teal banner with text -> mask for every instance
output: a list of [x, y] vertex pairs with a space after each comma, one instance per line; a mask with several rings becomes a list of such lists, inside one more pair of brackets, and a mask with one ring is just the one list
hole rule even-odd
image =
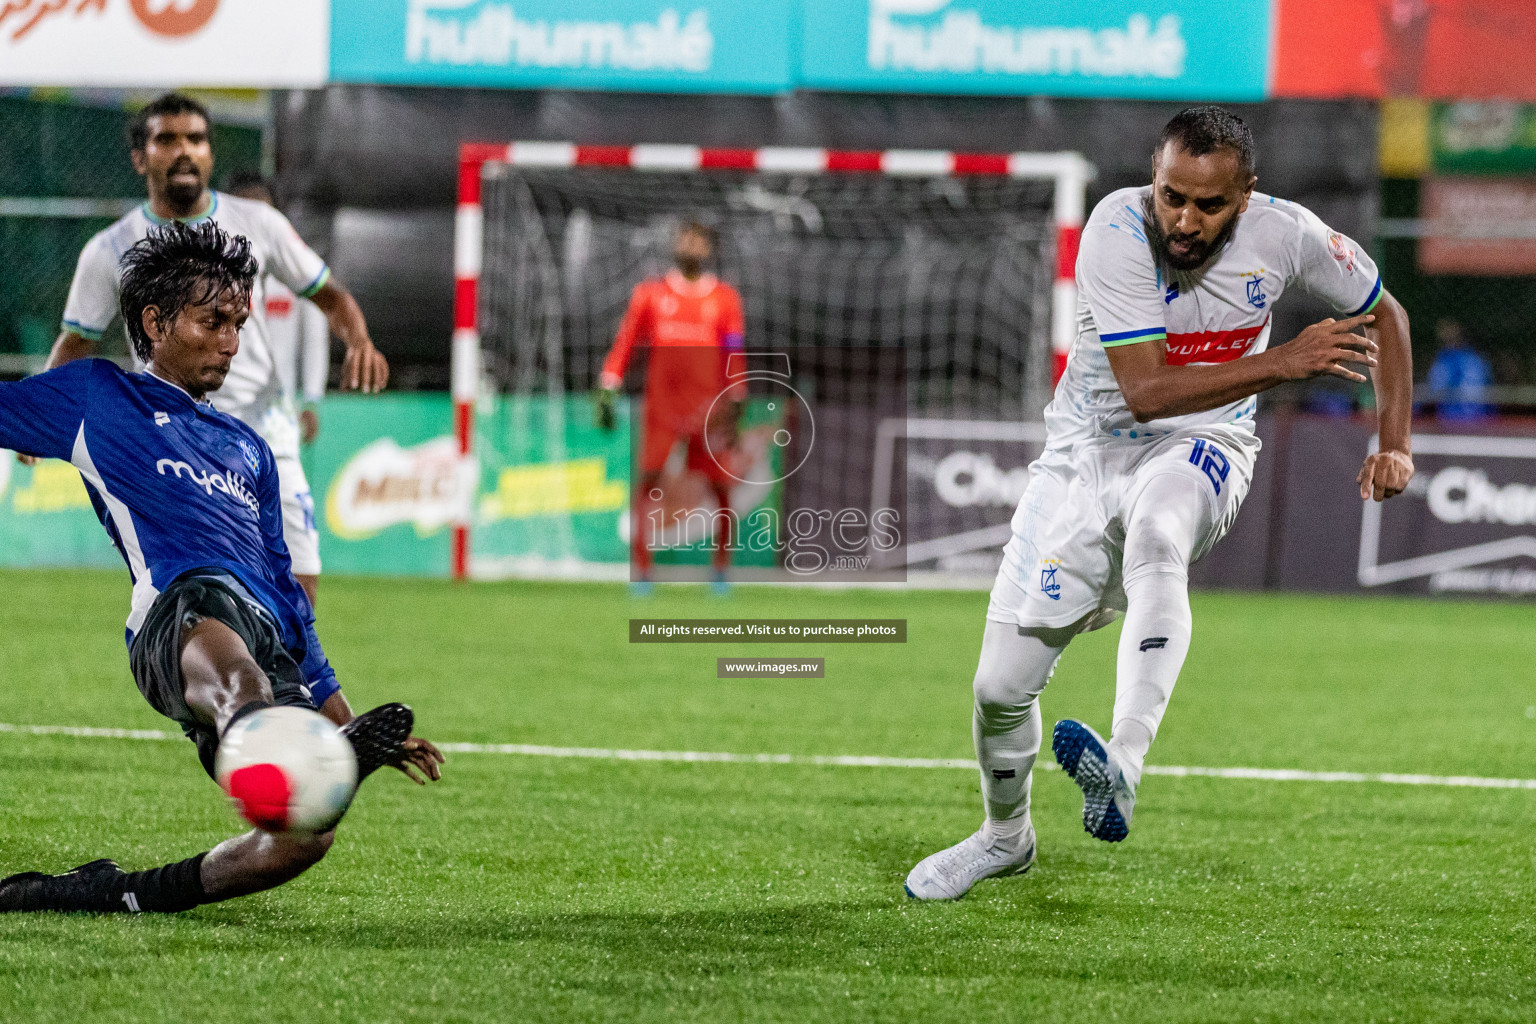
[[1265, 96], [1271, 16], [1269, 3], [1232, 3], [1225, 0], [967, 0], [808, 0], [803, 11], [803, 38], [799, 84], [808, 88], [873, 91], [1227, 100], [1260, 100]]
[[336, 81], [471, 86], [684, 92], [775, 93], [792, 88], [792, 52], [801, 5], [793, 0], [531, 0], [332, 0], [331, 77]]

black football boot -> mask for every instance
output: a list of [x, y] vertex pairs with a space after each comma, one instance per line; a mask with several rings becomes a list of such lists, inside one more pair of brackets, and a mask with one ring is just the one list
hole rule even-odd
[[0, 879], [0, 912], [54, 911], [107, 913], [112, 912], [137, 911], [138, 907], [124, 901], [124, 874], [113, 859], [98, 859], [59, 875], [49, 875], [39, 872], [23, 872]]
[[414, 723], [414, 714], [410, 707], [401, 703], [388, 703], [375, 708], [355, 718], [340, 730], [351, 743], [357, 759], [359, 783], [379, 767], [400, 764], [406, 756], [404, 744], [411, 734]]

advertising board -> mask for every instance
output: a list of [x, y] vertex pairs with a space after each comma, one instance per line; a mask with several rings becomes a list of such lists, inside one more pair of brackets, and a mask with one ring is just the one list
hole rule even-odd
[[1358, 579], [1361, 586], [1450, 593], [1529, 596], [1536, 593], [1536, 438], [1447, 435], [1415, 435], [1412, 441], [1417, 473], [1405, 494], [1389, 503], [1366, 503], [1361, 524]]
[[1426, 177], [1421, 190], [1421, 215], [1430, 228], [1418, 247], [1418, 267], [1423, 274], [1517, 276], [1536, 274], [1536, 177], [1450, 176]]
[[774, 93], [799, 88], [872, 91], [1248, 100], [1263, 99], [1269, 64], [1270, 4], [1231, 5], [1212, 0], [1043, 0], [1023, 6], [1010, 0], [767, 0], [748, 5], [702, 0], [333, 0], [332, 75], [338, 81], [559, 88]]
[[1226, 4], [1216, 0], [1038, 0], [1027, 5], [1005, 0], [819, 0], [804, 6], [800, 84], [809, 88], [875, 91], [1239, 100], [1260, 100], [1265, 94], [1269, 52], [1270, 4]]
[[0, 6], [0, 85], [100, 87], [165, 86], [259, 87], [311, 87], [323, 84], [329, 76], [329, 5], [313, 0], [9, 0]]
[[715, 0], [333, 0], [332, 77], [339, 81], [441, 85], [707, 92], [775, 93], [792, 88], [791, 33], [800, 9], [797, 0], [759, 0], [751, 5]]

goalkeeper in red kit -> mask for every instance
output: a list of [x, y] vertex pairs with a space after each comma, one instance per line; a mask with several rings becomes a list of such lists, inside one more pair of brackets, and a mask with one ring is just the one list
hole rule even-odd
[[[666, 463], [677, 442], [687, 442], [687, 469], [703, 474], [722, 511], [730, 509], [731, 476], [720, 463], [734, 444], [743, 385], [731, 385], [727, 376], [727, 355], [744, 347], [744, 320], [739, 292], [703, 269], [713, 254], [714, 234], [707, 226], [691, 222], [681, 225], [674, 240], [674, 267], [664, 275], [637, 284], [600, 377], [598, 424], [609, 430], [614, 424], [614, 405], [636, 345], [650, 345], [633, 514], [632, 547], [640, 593], [649, 591], [652, 565], [648, 516], [658, 504], [658, 486]], [[723, 591], [732, 535], [730, 516], [718, 516], [712, 569], [715, 589]]]

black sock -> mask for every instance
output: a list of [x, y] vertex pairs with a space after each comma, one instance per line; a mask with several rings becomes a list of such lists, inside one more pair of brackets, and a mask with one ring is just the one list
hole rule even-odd
[[121, 909], [137, 912], [178, 912], [191, 909], [208, 900], [202, 883], [200, 869], [207, 852], [185, 860], [149, 870], [127, 873], [122, 876]]
[[238, 708], [233, 714], [220, 735], [227, 733], [230, 728], [243, 717], [262, 709], [274, 706], [270, 701], [255, 700], [247, 703]]

